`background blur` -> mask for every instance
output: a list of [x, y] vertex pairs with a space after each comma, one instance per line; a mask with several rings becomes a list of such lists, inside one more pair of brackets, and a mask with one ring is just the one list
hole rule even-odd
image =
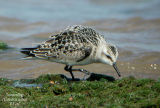
[[[16, 49], [0, 50], [0, 77], [4, 77], [16, 79], [23, 78], [31, 78], [36, 77], [40, 75], [49, 73], [54, 74], [61, 74], [70, 75], [63, 70], [64, 66], [60, 64], [39, 60], [21, 60], [21, 58], [25, 56], [19, 52], [19, 48], [24, 47], [32, 47], [36, 45], [32, 43], [38, 43], [42, 42], [47, 39], [51, 35], [65, 28], [70, 25], [82, 25], [89, 26], [95, 29], [100, 33], [104, 35], [108, 42], [114, 43], [118, 46], [120, 55], [119, 53], [118, 65], [123, 77], [128, 76], [134, 76], [138, 78], [151, 78], [155, 79], [159, 78], [160, 74], [160, 10], [160, 0], [78, 0], [80, 1], [74, 0], [0, 0], [0, 41], [6, 42], [10, 46]], [[112, 67], [106, 65], [100, 64], [93, 64], [86, 66], [82, 67], [94, 72], [101, 73], [117, 77], [116, 73]], [[77, 77], [84, 75], [82, 73], [76, 73]]]

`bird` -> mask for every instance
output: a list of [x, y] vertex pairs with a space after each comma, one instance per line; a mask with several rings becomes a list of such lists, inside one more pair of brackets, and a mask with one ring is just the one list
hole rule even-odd
[[95, 30], [89, 27], [80, 25], [71, 25], [73, 26], [68, 26], [68, 27], [55, 34], [50, 36], [49, 39], [41, 43], [35, 47], [29, 48], [21, 48], [20, 52], [28, 56], [24, 57], [27, 58], [31, 58], [44, 59], [53, 62], [61, 63], [66, 65], [64, 69], [65, 70], [71, 73], [72, 80], [76, 80], [73, 74], [73, 71], [79, 71], [88, 74], [90, 72], [84, 69], [73, 69], [73, 66], [80, 65], [87, 65], [93, 63], [100, 63], [107, 64], [113, 66], [119, 77], [121, 76], [121, 75], [118, 68], [117, 67], [116, 63], [118, 56], [118, 50], [116, 46], [112, 44], [107, 42], [103, 35], [100, 34]]

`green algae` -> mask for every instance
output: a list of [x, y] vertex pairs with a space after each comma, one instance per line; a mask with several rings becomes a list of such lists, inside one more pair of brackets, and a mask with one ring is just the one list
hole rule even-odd
[[[43, 75], [35, 79], [28, 79], [16, 80], [16, 81], [2, 78], [0, 80], [0, 106], [8, 108], [9, 107], [24, 107], [26, 108], [31, 107], [35, 108], [37, 107], [41, 108], [48, 107], [48, 108], [53, 107], [58, 107], [56, 108], [62, 107], [69, 108], [86, 107], [93, 108], [97, 107], [112, 108], [123, 107], [121, 108], [136, 107], [159, 107], [160, 105], [160, 82], [158, 81], [153, 80], [149, 79], [136, 79], [132, 77], [123, 78], [119, 80], [111, 81], [108, 80], [103, 78], [103, 79], [91, 81], [70, 81], [63, 75], [50, 75], [46, 74], [48, 75]], [[32, 84], [42, 84], [42, 86], [26, 87], [16, 87], [12, 85], [17, 81], [21, 81], [19, 82], [23, 83]]]
[[9, 46], [5, 43], [1, 41], [0, 42], [0, 49], [7, 49], [8, 47]]

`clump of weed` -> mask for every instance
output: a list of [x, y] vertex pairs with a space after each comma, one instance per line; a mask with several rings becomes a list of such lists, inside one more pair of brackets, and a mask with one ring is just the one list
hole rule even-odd
[[8, 47], [9, 46], [5, 43], [1, 41], [0, 42], [0, 49], [7, 49]]
[[[67, 77], [63, 75], [53, 75], [47, 74], [49, 75], [42, 75], [39, 77], [35, 79], [28, 79], [18, 80], [22, 83], [34, 84], [42, 84], [42, 86], [41, 87], [37, 86], [33, 87], [16, 87], [12, 86], [13, 81], [8, 81], [8, 79], [0, 79], [0, 99], [3, 100], [9, 94], [19, 94], [17, 93], [24, 95], [21, 97], [17, 97], [22, 100], [24, 100], [19, 102], [16, 107], [71, 107], [105, 107], [140, 107], [159, 107], [160, 105], [160, 82], [149, 79], [136, 79], [133, 77], [121, 78], [123, 79], [113, 81], [109, 81], [105, 79], [98, 78], [100, 80], [88, 81], [71, 81], [67, 80]], [[0, 101], [0, 105], [4, 107], [9, 107], [5, 105], [11, 104], [10, 103], [10, 101], [5, 101], [1, 102]], [[14, 104], [10, 106], [10, 107], [14, 107]]]

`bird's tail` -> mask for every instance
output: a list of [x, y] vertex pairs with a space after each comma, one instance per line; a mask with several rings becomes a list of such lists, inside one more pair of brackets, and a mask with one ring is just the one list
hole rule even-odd
[[34, 52], [32, 51], [38, 48], [39, 46], [32, 48], [21, 48], [20, 52], [26, 55], [28, 55], [22, 59], [27, 59], [35, 57], [35, 54], [31, 53]]

